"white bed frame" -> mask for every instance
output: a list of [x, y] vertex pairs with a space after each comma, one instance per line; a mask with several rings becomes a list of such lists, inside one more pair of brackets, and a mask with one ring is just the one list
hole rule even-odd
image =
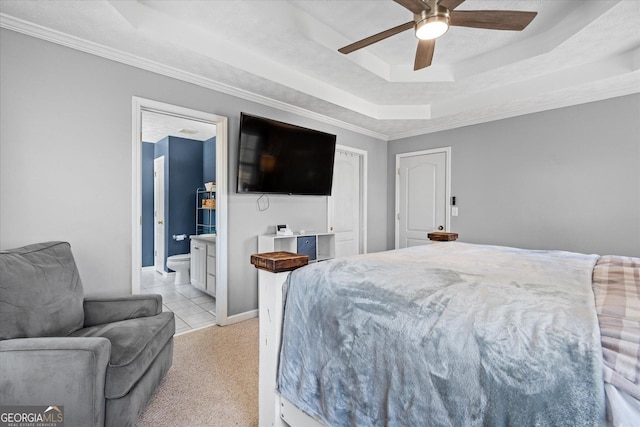
[[279, 395], [276, 390], [276, 382], [283, 318], [283, 285], [289, 275], [290, 271], [275, 273], [258, 268], [259, 303], [259, 427], [284, 427], [288, 426], [323, 427], [325, 426], [304, 413], [287, 400]]

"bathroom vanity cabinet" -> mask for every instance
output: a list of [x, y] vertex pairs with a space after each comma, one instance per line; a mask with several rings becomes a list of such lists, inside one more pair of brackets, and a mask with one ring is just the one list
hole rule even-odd
[[196, 235], [191, 237], [191, 274], [191, 284], [200, 289], [215, 297], [216, 295], [216, 246], [215, 237]]

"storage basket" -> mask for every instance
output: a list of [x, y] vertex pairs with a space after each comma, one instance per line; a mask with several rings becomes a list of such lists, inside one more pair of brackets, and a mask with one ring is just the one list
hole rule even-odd
[[216, 200], [214, 199], [202, 199], [202, 207], [204, 208], [211, 209], [215, 209], [216, 205]]

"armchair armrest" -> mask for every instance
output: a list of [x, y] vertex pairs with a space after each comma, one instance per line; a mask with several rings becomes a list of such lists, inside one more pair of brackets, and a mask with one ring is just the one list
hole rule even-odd
[[158, 294], [145, 294], [143, 295], [130, 295], [118, 297], [106, 297], [102, 296], [88, 297], [84, 297], [84, 327], [88, 327], [108, 323], [136, 318], [153, 316], [162, 312], [162, 296]]
[[104, 393], [106, 373], [111, 350], [111, 343], [105, 338], [45, 337], [47, 338], [33, 338], [13, 339], [0, 341], [0, 401], [4, 405], [55, 405], [63, 407], [66, 425], [104, 426]]

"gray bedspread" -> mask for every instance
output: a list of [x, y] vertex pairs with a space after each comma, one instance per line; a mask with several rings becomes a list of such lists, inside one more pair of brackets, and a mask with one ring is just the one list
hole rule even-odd
[[292, 272], [287, 283], [282, 345], [278, 378], [278, 392], [306, 413], [330, 426], [597, 426], [604, 418], [604, 401], [601, 346], [591, 282], [592, 269], [599, 256], [556, 251], [534, 251], [502, 247], [447, 242], [314, 264]]

